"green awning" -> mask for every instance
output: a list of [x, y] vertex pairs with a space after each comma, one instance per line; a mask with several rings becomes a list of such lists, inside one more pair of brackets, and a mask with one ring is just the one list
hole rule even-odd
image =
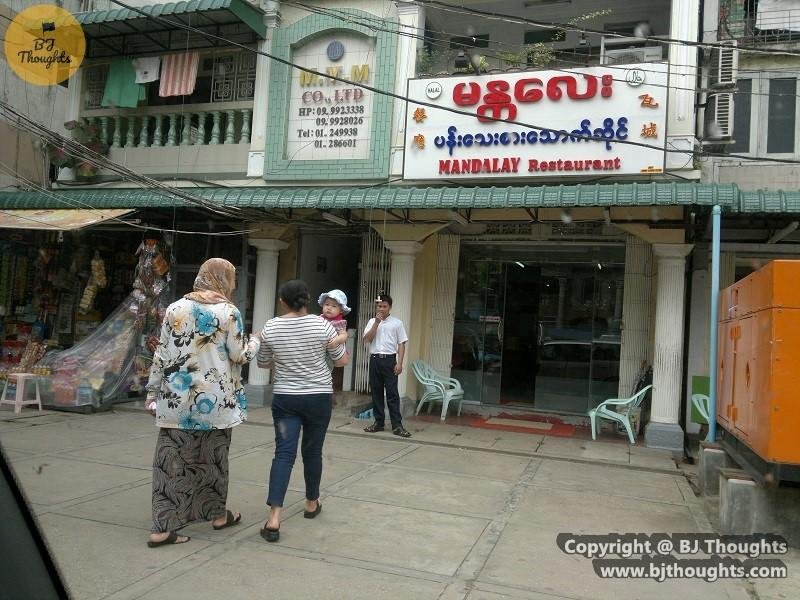
[[75, 17], [81, 25], [87, 40], [87, 58], [107, 58], [207, 48], [219, 45], [219, 41], [185, 29], [179, 25], [188, 25], [206, 33], [243, 43], [252, 43], [258, 38], [264, 38], [266, 34], [263, 11], [245, 0], [190, 0], [186, 1], [138, 6], [133, 10], [119, 7], [112, 2], [110, 10], [76, 13]]
[[[416, 209], [521, 208], [669, 206], [690, 206], [709, 207], [718, 204], [728, 212], [745, 213], [800, 214], [800, 191], [744, 192], [733, 184], [673, 183], [640, 183], [553, 185], [517, 187], [410, 187], [391, 186], [369, 187], [274, 187], [182, 188], [182, 192], [188, 192], [222, 206], [246, 208], [339, 209]], [[61, 208], [68, 206], [89, 206], [97, 208], [150, 208], [186, 206], [187, 202], [156, 191], [145, 189], [94, 189], [55, 190], [46, 194], [39, 192], [0, 192], [0, 209]]]

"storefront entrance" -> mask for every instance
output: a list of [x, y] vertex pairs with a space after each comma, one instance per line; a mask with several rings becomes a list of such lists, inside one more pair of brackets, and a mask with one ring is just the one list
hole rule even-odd
[[461, 381], [467, 399], [487, 404], [525, 407], [562, 413], [584, 413], [607, 398], [616, 397], [618, 388], [625, 249], [623, 245], [607, 245], [464, 243], [461, 251], [453, 346], [451, 375]]

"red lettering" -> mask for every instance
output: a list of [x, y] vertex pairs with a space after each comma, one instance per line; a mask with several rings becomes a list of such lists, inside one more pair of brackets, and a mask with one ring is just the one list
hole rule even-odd
[[556, 169], [556, 162], [554, 161], [549, 161], [548, 164], [548, 170], [553, 171], [557, 170]]
[[453, 90], [453, 100], [456, 105], [461, 106], [471, 106], [477, 104], [480, 98], [480, 87], [477, 83], [471, 82], [469, 84], [469, 91], [466, 91], [467, 84], [461, 83], [456, 85]]
[[596, 170], [600, 170], [603, 168], [603, 164], [602, 161], [598, 160], [594, 160], [593, 163], [593, 168]]
[[[477, 110], [478, 118], [479, 122], [489, 122], [499, 120], [515, 120], [517, 113], [517, 107], [513, 104], [507, 104], [482, 105]], [[508, 112], [507, 116], [503, 116], [504, 111]]]
[[541, 79], [536, 78], [520, 79], [515, 85], [514, 92], [514, 96], [517, 101], [523, 103], [536, 102], [542, 99], [544, 95], [540, 89], [528, 88], [526, 90], [526, 86], [542, 85]]
[[450, 174], [450, 160], [439, 160], [439, 173], [442, 174]]
[[538, 160], [533, 159], [529, 159], [528, 170], [529, 172], [538, 170]]
[[601, 96], [605, 98], [611, 97], [613, 92], [612, 86], [613, 82], [613, 75], [603, 75], [601, 78], [601, 86], [602, 84], [601, 92]]

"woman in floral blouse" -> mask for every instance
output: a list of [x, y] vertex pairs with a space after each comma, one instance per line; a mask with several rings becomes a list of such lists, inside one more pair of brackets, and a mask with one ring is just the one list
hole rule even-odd
[[169, 306], [166, 312], [147, 387], [147, 405], [153, 403], [159, 432], [153, 466], [153, 483], [152, 500], [153, 526], [148, 545], [152, 547], [189, 541], [189, 537], [177, 535], [177, 530], [195, 521], [211, 521], [215, 530], [239, 523], [242, 515], [226, 509], [228, 482], [228, 457], [232, 428], [245, 420], [247, 404], [240, 376], [241, 365], [250, 361], [258, 350], [259, 340], [244, 335], [241, 315], [230, 299], [235, 287], [235, 266], [226, 260], [212, 257], [202, 265], [194, 283], [194, 291]]

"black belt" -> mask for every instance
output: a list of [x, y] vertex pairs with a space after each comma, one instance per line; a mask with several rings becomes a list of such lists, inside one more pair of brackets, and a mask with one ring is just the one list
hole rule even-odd
[[377, 354], [371, 354], [371, 357], [375, 358], [384, 359], [389, 358], [393, 358], [397, 355], [395, 354], [379, 354], [375, 353]]

